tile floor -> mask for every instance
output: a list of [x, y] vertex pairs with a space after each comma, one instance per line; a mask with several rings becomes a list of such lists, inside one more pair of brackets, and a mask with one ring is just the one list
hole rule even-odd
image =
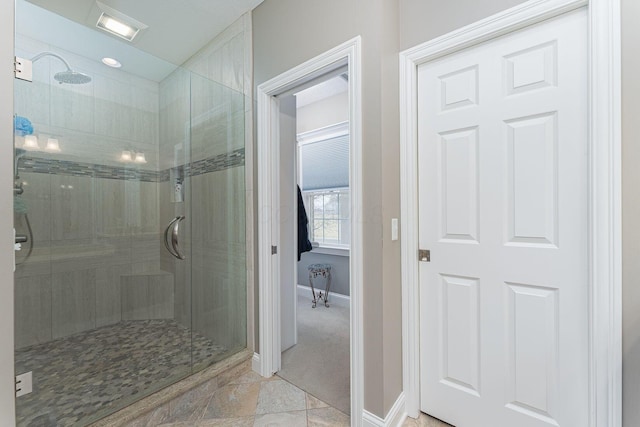
[[191, 374], [192, 363], [205, 366], [225, 357], [225, 348], [196, 333], [172, 320], [148, 320], [123, 322], [21, 349], [16, 351], [16, 373], [33, 371], [33, 392], [16, 400], [17, 426], [60, 427], [85, 425], [91, 421], [121, 408], [144, 396]]
[[[350, 427], [350, 417], [277, 376], [266, 379], [251, 371], [248, 371], [200, 399], [191, 397], [178, 404], [171, 405], [168, 411], [157, 411], [156, 416], [145, 417], [144, 421], [132, 423], [126, 427], [205, 427], [216, 426], [261, 427], [265, 426], [278, 427]], [[401, 427], [453, 427], [447, 424], [422, 413], [417, 420], [408, 418]]]
[[144, 424], [132, 423], [129, 427], [137, 427], [141, 425], [170, 427], [234, 426], [243, 427], [282, 426], [291, 427], [350, 426], [350, 420], [348, 416], [284, 380], [276, 376], [266, 379], [253, 372], [249, 371], [216, 390], [208, 398], [185, 401], [181, 408], [176, 407], [169, 411], [173, 414], [158, 414], [159, 419], [155, 422], [147, 418]]
[[454, 427], [450, 425], [423, 413], [421, 413], [418, 419], [407, 418], [401, 427]]

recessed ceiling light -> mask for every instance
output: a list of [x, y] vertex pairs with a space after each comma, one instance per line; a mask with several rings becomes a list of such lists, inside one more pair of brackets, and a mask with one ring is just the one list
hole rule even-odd
[[103, 59], [102, 57], [102, 62], [106, 65], [115, 68], [120, 68], [122, 65], [119, 61], [113, 58], [105, 57]]
[[131, 25], [113, 17], [103, 12], [100, 17], [96, 25], [97, 27], [102, 29], [108, 32], [124, 39], [131, 42], [140, 30], [140, 28]]

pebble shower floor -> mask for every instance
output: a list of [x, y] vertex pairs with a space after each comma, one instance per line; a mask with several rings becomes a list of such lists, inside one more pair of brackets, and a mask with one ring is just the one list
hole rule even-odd
[[57, 427], [85, 425], [148, 394], [149, 389], [157, 390], [191, 373], [191, 366], [208, 365], [219, 360], [226, 355], [228, 350], [172, 320], [144, 320], [123, 322], [21, 349], [16, 351], [16, 374], [33, 371], [33, 392], [17, 398], [17, 426]]

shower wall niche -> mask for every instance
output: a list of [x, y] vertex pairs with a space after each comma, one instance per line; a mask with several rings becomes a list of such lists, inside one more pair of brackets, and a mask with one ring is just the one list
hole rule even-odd
[[[14, 222], [17, 233], [30, 236], [16, 256], [15, 291], [15, 317], [16, 374], [33, 371], [34, 392], [16, 399], [18, 425], [85, 425], [247, 347], [245, 199], [245, 141], [251, 77], [246, 58], [250, 58], [250, 17], [243, 16], [180, 67], [158, 60], [153, 74], [113, 69], [77, 53], [71, 48], [38, 37], [30, 22], [49, 19], [54, 25], [75, 26], [79, 37], [89, 29], [23, 1], [17, 1], [16, 56], [31, 58], [43, 51], [55, 52], [71, 64], [72, 68], [92, 77], [88, 84], [60, 84], [52, 77], [67, 67], [55, 57], [44, 57], [33, 64], [34, 82], [15, 81], [15, 115], [30, 120], [39, 148], [25, 152], [19, 159], [16, 184], [25, 190], [15, 196]], [[185, 216], [179, 227], [179, 245], [186, 259], [174, 258], [165, 247], [165, 228], [177, 216]], [[16, 148], [24, 149], [27, 135], [16, 134]], [[57, 139], [60, 150], [47, 149], [48, 139]], [[176, 197], [175, 176], [182, 183], [181, 197]]]

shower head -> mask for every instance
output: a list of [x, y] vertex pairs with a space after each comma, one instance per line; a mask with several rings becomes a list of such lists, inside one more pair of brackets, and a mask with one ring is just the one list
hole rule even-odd
[[54, 75], [54, 79], [60, 83], [60, 84], [64, 83], [73, 84], [85, 84], [91, 82], [91, 77], [85, 74], [71, 70], [59, 72]]
[[55, 53], [51, 52], [41, 52], [32, 58], [31, 62], [35, 62], [45, 56], [52, 56], [58, 59], [63, 62], [67, 69], [66, 71], [59, 72], [54, 75], [54, 79], [60, 83], [75, 84], [84, 84], [88, 83], [92, 80], [91, 77], [83, 73], [78, 72], [72, 70], [68, 62], [61, 56]]

